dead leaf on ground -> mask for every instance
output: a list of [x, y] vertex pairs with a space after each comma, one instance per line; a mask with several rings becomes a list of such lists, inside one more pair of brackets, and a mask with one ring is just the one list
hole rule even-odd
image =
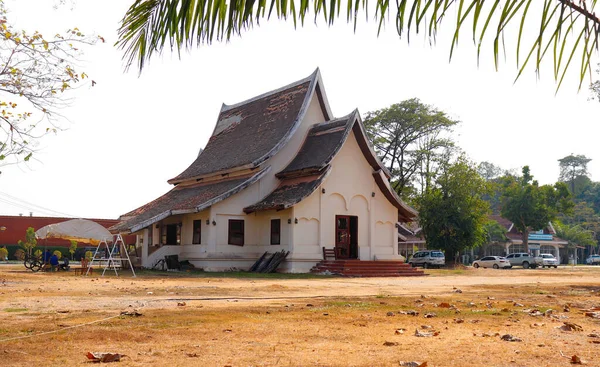
[[395, 334], [398, 335], [402, 334], [407, 330], [403, 328], [400, 328], [395, 330]]
[[439, 304], [438, 303], [438, 307], [443, 308], [449, 308], [452, 306], [447, 302], [443, 302]]
[[409, 361], [400, 361], [399, 364], [399, 366], [404, 367], [427, 367], [427, 362], [423, 362]]
[[432, 312], [424, 314], [424, 318], [430, 318], [437, 317], [437, 314]]
[[588, 317], [599, 319], [600, 319], [600, 312], [585, 312], [585, 316]]
[[136, 310], [131, 310], [129, 311], [123, 311], [119, 314], [122, 316], [124, 316], [137, 317], [141, 316], [143, 315]]
[[512, 342], [522, 342], [522, 339], [515, 336], [508, 334], [506, 334], [501, 336], [501, 340]]
[[186, 302], [179, 302], [178, 301], [177, 306], [181, 307], [186, 306]]
[[579, 325], [569, 322], [563, 322], [563, 325], [557, 328], [560, 329], [558, 330], [570, 332], [571, 331], [583, 331], [583, 328]]
[[584, 364], [584, 363], [579, 356], [575, 355], [574, 354], [571, 358], [571, 364]]
[[406, 311], [400, 311], [397, 313], [401, 314], [413, 316], [418, 316], [419, 314], [419, 312], [414, 310], [408, 310]]
[[94, 362], [101, 362], [103, 363], [116, 362], [120, 361], [122, 357], [126, 357], [125, 356], [124, 354], [113, 353], [101, 352], [87, 352], [86, 357], [87, 355], [87, 358]]
[[545, 325], [545, 323], [534, 323], [530, 325], [531, 327], [532, 328], [541, 327]]
[[385, 346], [398, 346], [399, 344], [398, 342], [394, 342], [386, 341], [382, 344]]
[[[482, 333], [481, 336], [484, 337], [496, 337], [501, 335], [498, 333]], [[474, 333], [474, 336], [476, 336], [478, 335]]]
[[200, 357], [200, 355], [198, 355], [198, 354], [194, 352], [195, 353], [186, 353], [186, 354], [188, 357], [193, 358]]
[[431, 337], [439, 335], [439, 333], [438, 331], [430, 332], [422, 332], [417, 329], [415, 329], [415, 334], [413, 334], [417, 337]]
[[455, 318], [454, 321], [454, 323], [464, 323], [464, 319], [459, 318]]

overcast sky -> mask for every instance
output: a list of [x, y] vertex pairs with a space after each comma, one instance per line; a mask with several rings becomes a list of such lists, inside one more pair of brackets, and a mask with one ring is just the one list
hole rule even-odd
[[494, 70], [490, 50], [485, 48], [479, 68], [467, 30], [451, 63], [447, 62], [450, 44], [443, 38], [433, 47], [420, 36], [412, 38], [410, 44], [398, 38], [393, 24], [377, 38], [375, 23], [360, 26], [356, 34], [341, 22], [332, 29], [311, 23], [295, 32], [291, 23], [270, 22], [226, 43], [204, 46], [183, 54], [181, 60], [169, 53], [152, 61], [140, 76], [135, 70], [124, 72], [121, 52], [113, 47], [119, 22], [132, 0], [76, 1], [73, 9], [69, 6], [53, 9], [53, 0], [4, 0], [10, 10], [9, 21], [19, 28], [40, 31], [48, 36], [76, 26], [86, 33], [103, 35], [107, 42], [85, 49], [80, 66], [98, 83], [93, 87], [85, 86], [71, 94], [76, 100], [63, 112], [70, 120], [63, 125], [69, 129], [42, 140], [34, 163], [0, 167], [0, 214], [68, 215], [76, 217], [115, 218], [156, 198], [171, 189], [166, 181], [180, 173], [192, 162], [211, 134], [222, 103], [233, 104], [306, 77], [319, 66], [334, 115], [342, 117], [356, 108], [363, 114], [415, 96], [462, 121], [455, 135], [459, 145], [475, 162], [488, 161], [507, 169], [529, 165], [535, 178], [544, 183], [553, 183], [558, 177], [558, 159], [570, 154], [583, 154], [593, 159], [589, 165], [593, 180], [600, 180], [600, 153], [597, 146], [600, 103], [588, 100], [587, 88], [577, 91], [577, 78], [574, 72], [556, 96], [552, 73], [544, 72], [539, 80], [531, 68], [513, 85], [517, 67], [512, 59], [500, 63], [500, 72]]

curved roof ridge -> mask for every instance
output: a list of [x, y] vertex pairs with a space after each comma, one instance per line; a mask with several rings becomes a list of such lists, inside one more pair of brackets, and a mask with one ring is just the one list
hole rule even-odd
[[[361, 150], [365, 156], [369, 155], [367, 159], [374, 169], [381, 169], [383, 173], [384, 173], [388, 180], [391, 178], [391, 173], [380, 160], [376, 153], [367, 132], [357, 108], [355, 111], [358, 117], [358, 124], [353, 125], [353, 129]], [[358, 138], [359, 134], [362, 139], [359, 142]]]
[[321, 107], [325, 110], [324, 113], [326, 121], [332, 118], [331, 110], [327, 100], [323, 85], [321, 74], [318, 67], [312, 75], [305, 80], [311, 80], [311, 83], [307, 92], [301, 108], [292, 126], [280, 141], [268, 152], [263, 156], [251, 163], [256, 166], [273, 156], [288, 143], [300, 125], [306, 114], [311, 101], [316, 91], [320, 95], [319, 100]]
[[227, 111], [244, 105], [255, 101], [275, 94], [302, 84], [308, 81], [312, 81], [319, 72], [320, 72], [318, 67], [315, 71], [308, 76], [300, 80], [291, 83], [282, 87], [269, 91], [257, 96], [252, 97], [243, 101], [230, 105], [223, 103], [221, 108], [220, 113], [226, 112]]
[[313, 175], [315, 170], [319, 171], [328, 166], [344, 144], [356, 119], [357, 109], [349, 114], [343, 117], [316, 124], [311, 127], [300, 149], [292, 161], [281, 171], [275, 175], [280, 178], [284, 176], [301, 172], [301, 175]]
[[297, 130], [306, 115], [309, 105], [316, 93], [321, 109], [326, 120], [332, 118], [331, 110], [326, 97], [320, 72], [318, 67], [310, 76], [278, 89], [230, 106], [223, 105], [216, 124], [210, 139], [202, 153], [181, 173], [167, 182], [175, 185], [190, 180], [198, 179], [220, 173], [225, 173], [258, 166], [276, 154], [286, 145]]

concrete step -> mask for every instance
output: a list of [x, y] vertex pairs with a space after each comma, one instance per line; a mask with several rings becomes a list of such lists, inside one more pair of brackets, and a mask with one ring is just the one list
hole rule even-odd
[[395, 277], [404, 276], [421, 276], [426, 275], [423, 271], [412, 267], [408, 264], [398, 261], [364, 261], [352, 259], [353, 260], [333, 260], [321, 261], [312, 268], [310, 272], [319, 273], [328, 272], [344, 276], [355, 277], [382, 277], [391, 276]]

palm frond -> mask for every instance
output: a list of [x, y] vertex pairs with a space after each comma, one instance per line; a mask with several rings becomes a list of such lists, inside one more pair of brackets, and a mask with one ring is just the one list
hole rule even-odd
[[[368, 10], [374, 8], [378, 34], [382, 31], [386, 21], [392, 14], [398, 35], [410, 41], [411, 34], [425, 33], [433, 43], [443, 20], [449, 17], [455, 19], [450, 50], [450, 60], [459, 41], [460, 31], [466, 27], [471, 28], [473, 42], [477, 50], [476, 56], [479, 62], [482, 45], [489, 36], [492, 40], [492, 56], [497, 69], [499, 56], [505, 47], [505, 37], [514, 41], [519, 78], [529, 63], [535, 64], [535, 71], [539, 72], [543, 61], [551, 56], [554, 78], [559, 88], [576, 54], [581, 54], [579, 75], [580, 87], [587, 75], [591, 75], [591, 65], [599, 47], [600, 20], [594, 13], [598, 0], [397, 0], [393, 3], [388, 0], [373, 0], [370, 5], [367, 0], [346, 0], [345, 8], [340, 0], [135, 0], [121, 21], [117, 46], [123, 50], [127, 69], [135, 63], [141, 72], [148, 60], [157, 52], [161, 52], [167, 47], [179, 53], [183, 48], [189, 48], [218, 41], [226, 41], [274, 16], [280, 19], [290, 19], [296, 26], [303, 26], [308, 14], [314, 15], [316, 23], [321, 15], [330, 27], [340, 18], [353, 25], [356, 32], [358, 18], [364, 15], [368, 19]], [[521, 59], [521, 50], [526, 34], [532, 31], [536, 32], [525, 59]]]

